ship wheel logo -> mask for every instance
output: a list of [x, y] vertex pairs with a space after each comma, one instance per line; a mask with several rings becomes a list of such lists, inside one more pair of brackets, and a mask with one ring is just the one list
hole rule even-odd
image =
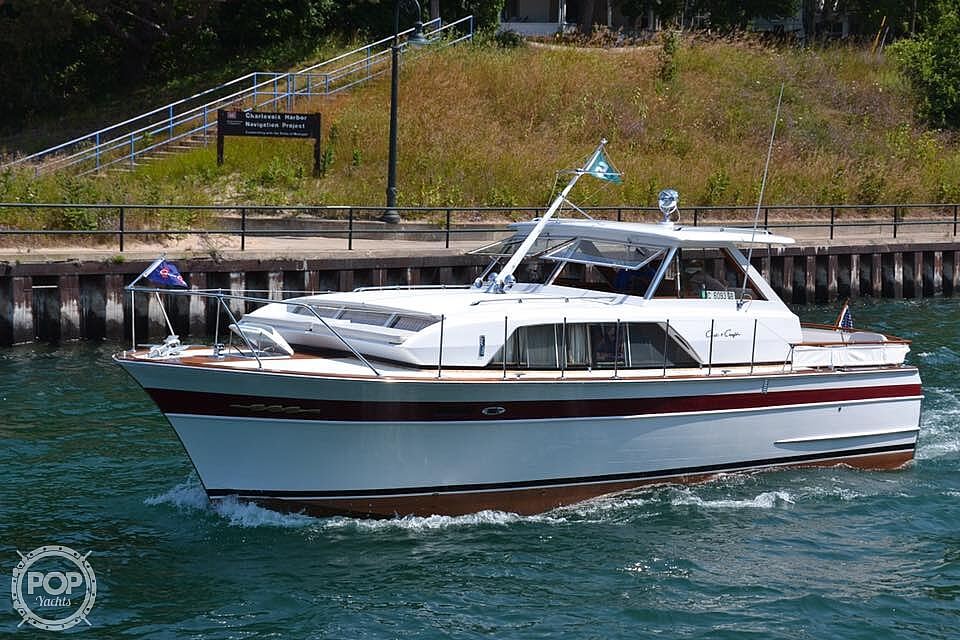
[[[26, 623], [43, 630], [66, 630], [82, 622], [90, 625], [87, 616], [92, 609], [96, 600], [97, 588], [95, 573], [87, 558], [91, 552], [82, 555], [69, 547], [58, 545], [46, 545], [33, 550], [25, 555], [17, 551], [22, 561], [14, 568], [11, 586], [13, 608], [23, 617], [18, 627]], [[56, 618], [49, 611], [66, 614]]]

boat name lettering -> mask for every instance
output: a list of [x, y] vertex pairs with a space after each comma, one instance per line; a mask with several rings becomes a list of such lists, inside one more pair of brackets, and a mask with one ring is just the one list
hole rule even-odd
[[708, 329], [705, 334], [705, 338], [729, 338], [734, 339], [742, 335], [742, 333], [731, 329], [727, 329], [720, 331], [714, 332], [711, 336], [711, 331]]

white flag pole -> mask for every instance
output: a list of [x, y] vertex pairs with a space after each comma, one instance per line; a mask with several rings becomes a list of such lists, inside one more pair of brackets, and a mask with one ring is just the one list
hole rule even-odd
[[128, 289], [136, 285], [137, 282], [146, 277], [158, 266], [164, 261], [166, 255], [162, 255], [155, 260], [132, 282], [127, 286]]
[[602, 153], [607, 139], [601, 139], [600, 144], [583, 167], [577, 169], [568, 184], [551, 204], [546, 212], [530, 232], [499, 274], [495, 283], [497, 291], [502, 292], [506, 278], [512, 275], [527, 254], [542, 232], [546, 224], [558, 209], [580, 177], [585, 174], [588, 168], [592, 166]]

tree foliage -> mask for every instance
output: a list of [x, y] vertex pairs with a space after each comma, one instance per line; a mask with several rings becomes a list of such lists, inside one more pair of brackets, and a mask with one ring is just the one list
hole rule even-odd
[[889, 49], [890, 54], [894, 57], [909, 80], [917, 96], [920, 115], [935, 126], [955, 128], [960, 127], [960, 0], [943, 0], [937, 4], [933, 11], [935, 18], [928, 21], [923, 32], [911, 38], [894, 43]]

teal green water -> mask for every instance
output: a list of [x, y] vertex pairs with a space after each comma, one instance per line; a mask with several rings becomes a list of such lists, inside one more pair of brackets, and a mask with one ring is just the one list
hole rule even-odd
[[[87, 344], [21, 347], [0, 351], [0, 574], [9, 577], [21, 553], [46, 544], [64, 544], [89, 555], [100, 589], [88, 621], [67, 632], [95, 638], [480, 638], [960, 638], [960, 300], [856, 303], [856, 322], [914, 339], [911, 361], [920, 366], [926, 393], [917, 463], [897, 472], [860, 472], [841, 468], [732, 475], [697, 487], [659, 487], [527, 518], [504, 513], [375, 521], [283, 515], [240, 503], [210, 507], [174, 434], [146, 396], [108, 357], [119, 345]], [[53, 636], [20, 623], [6, 586], [0, 596], [0, 636]], [[808, 321], [832, 318], [836, 308], [810, 307], [800, 310]]]

